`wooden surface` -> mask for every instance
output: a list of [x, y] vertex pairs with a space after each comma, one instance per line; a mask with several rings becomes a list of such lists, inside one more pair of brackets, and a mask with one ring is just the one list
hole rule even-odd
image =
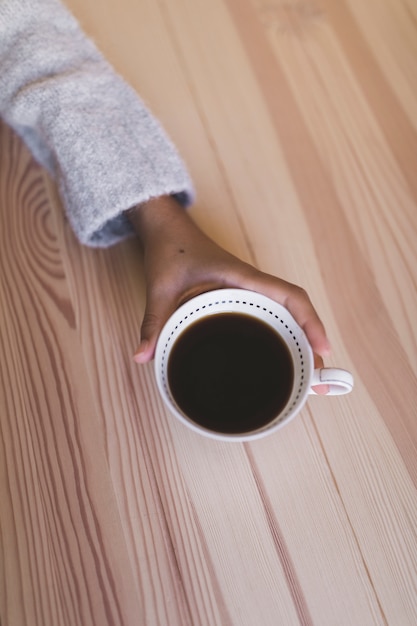
[[250, 445], [215, 443], [188, 431], [165, 412], [156, 391], [152, 368], [132, 363], [144, 304], [140, 254], [134, 240], [104, 252], [81, 248], [68, 228], [54, 186], [7, 127], [0, 126], [0, 622], [2, 626], [103, 626], [108, 625], [191, 626], [414, 626], [417, 622], [417, 337], [416, 333], [417, 217], [417, 12], [414, 0], [156, 0], [71, 0], [68, 4], [111, 61], [137, 89], [160, 118], [187, 160], [199, 194], [192, 216], [214, 238], [237, 255], [308, 289], [334, 345], [329, 363], [351, 369], [356, 379], [355, 393], [343, 398], [312, 398], [297, 419], [275, 435]]

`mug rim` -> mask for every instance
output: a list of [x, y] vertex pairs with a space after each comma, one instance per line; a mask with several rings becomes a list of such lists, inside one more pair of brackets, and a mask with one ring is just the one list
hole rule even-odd
[[[273, 433], [294, 418], [305, 404], [310, 388], [310, 382], [314, 368], [312, 349], [304, 332], [287, 309], [283, 305], [260, 293], [245, 289], [235, 288], [224, 288], [204, 292], [186, 301], [172, 314], [163, 327], [156, 346], [154, 367], [157, 385], [163, 401], [172, 414], [188, 427], [202, 435], [216, 440], [241, 442], [252, 441]], [[177, 404], [169, 386], [167, 374], [169, 355], [175, 342], [190, 325], [207, 316], [226, 312], [252, 315], [265, 322], [282, 337], [290, 350], [294, 368], [294, 380], [299, 382], [293, 387], [288, 401], [279, 414], [258, 429], [237, 433], [224, 433], [212, 430], [200, 425], [186, 415]]]

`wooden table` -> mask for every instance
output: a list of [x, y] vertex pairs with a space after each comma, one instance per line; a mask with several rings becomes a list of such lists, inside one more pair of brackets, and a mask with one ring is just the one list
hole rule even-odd
[[227, 444], [207, 440], [180, 425], [164, 409], [156, 391], [152, 366], [140, 367], [132, 362], [145, 301], [140, 256], [135, 240], [101, 252], [81, 247], [68, 227], [54, 185], [4, 124], [0, 131], [0, 524], [0, 623], [4, 626], [103, 626], [107, 625], [194, 626], [414, 626], [417, 622], [417, 384], [417, 71], [417, 4], [411, 0], [148, 0], [70, 0], [68, 4], [107, 56], [159, 116], [189, 164], [199, 198], [191, 213], [203, 229], [229, 250], [269, 272], [306, 287], [326, 325], [334, 350], [328, 363], [352, 369], [357, 383], [352, 395], [339, 398], [313, 398], [289, 427], [253, 444]]

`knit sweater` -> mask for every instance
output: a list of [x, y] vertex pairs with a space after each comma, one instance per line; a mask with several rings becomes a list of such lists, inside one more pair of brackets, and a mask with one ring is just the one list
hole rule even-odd
[[0, 0], [0, 116], [21, 136], [36, 158], [56, 179], [70, 223], [80, 242], [91, 246], [106, 247], [133, 234], [133, 229], [124, 214], [125, 210], [154, 197], [167, 194], [175, 195], [183, 205], [188, 205], [193, 199], [192, 184], [179, 154], [156, 119], [152, 116], [136, 93], [112, 68], [93, 43], [82, 31], [76, 20], [58, 0]]

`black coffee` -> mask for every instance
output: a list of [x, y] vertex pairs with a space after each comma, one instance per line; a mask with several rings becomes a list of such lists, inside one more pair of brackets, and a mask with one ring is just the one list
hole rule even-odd
[[245, 433], [262, 427], [278, 415], [290, 397], [294, 375], [292, 359], [288, 348], [280, 336], [265, 323], [247, 315], [238, 313], [222, 313], [209, 316], [195, 322], [178, 338], [170, 354], [168, 368], [168, 380], [171, 391], [178, 405], [188, 417], [201, 426], [220, 433]]

